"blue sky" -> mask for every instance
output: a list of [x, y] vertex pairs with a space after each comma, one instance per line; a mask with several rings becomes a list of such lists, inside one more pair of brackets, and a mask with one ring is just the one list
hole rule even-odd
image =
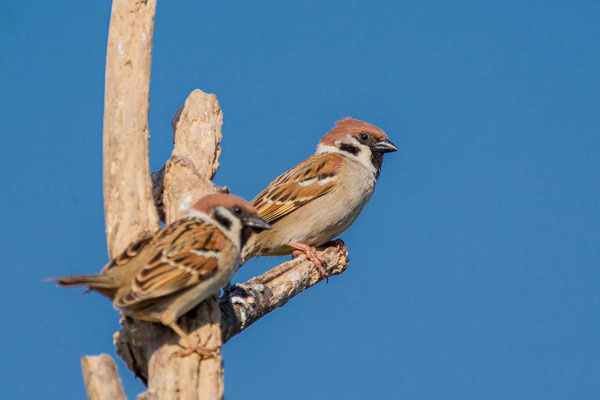
[[[600, 5], [594, 1], [477, 2], [471, 1], [369, 1], [236, 2], [183, 1], [159, 2], [155, 27], [150, 101], [151, 167], [158, 170], [171, 153], [170, 119], [194, 88], [217, 94], [224, 113], [222, 164], [214, 181], [249, 199], [277, 175], [312, 153], [318, 140], [339, 119], [348, 115], [382, 127], [401, 151], [387, 156], [376, 192], [356, 223], [342, 237], [350, 249], [351, 265], [343, 275], [313, 287], [224, 346], [226, 398], [299, 399], [364, 398], [441, 399], [597, 399], [600, 395], [600, 245], [600, 75]], [[118, 328], [118, 314], [104, 298], [56, 288], [42, 277], [98, 271], [107, 262], [102, 201], [101, 143], [105, 53], [110, 2], [0, 2], [1, 88], [0, 102], [1, 242], [5, 253], [0, 378], [6, 397], [80, 399], [84, 394], [79, 363], [81, 355], [113, 352], [112, 335]], [[233, 280], [243, 281], [282, 261], [269, 258], [249, 262]], [[130, 399], [143, 389], [119, 361], [120, 373]]]

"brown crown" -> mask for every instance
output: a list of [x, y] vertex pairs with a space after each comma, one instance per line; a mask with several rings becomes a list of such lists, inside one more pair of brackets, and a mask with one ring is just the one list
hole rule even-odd
[[209, 214], [214, 207], [218, 206], [222, 206], [226, 208], [231, 209], [236, 206], [238, 206], [247, 213], [254, 216], [259, 216], [258, 212], [252, 205], [241, 198], [233, 195], [220, 193], [216, 194], [210, 194], [199, 199], [192, 207], [194, 209]]
[[346, 135], [351, 135], [358, 138], [359, 134], [364, 132], [380, 140], [386, 140], [387, 136], [384, 131], [371, 124], [348, 117], [347, 118], [337, 121], [336, 126], [323, 137], [319, 143], [327, 145], [334, 145], [337, 140]]

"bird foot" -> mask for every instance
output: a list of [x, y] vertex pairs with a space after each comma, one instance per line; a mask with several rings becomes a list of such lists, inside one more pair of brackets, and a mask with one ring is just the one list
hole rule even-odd
[[186, 357], [190, 355], [195, 353], [199, 355], [203, 359], [208, 359], [216, 357], [216, 355], [220, 353], [220, 347], [206, 348], [196, 345], [190, 345], [185, 349], [180, 350], [175, 355], [180, 358]]
[[348, 256], [349, 252], [343, 240], [338, 238], [327, 243], [326, 245], [335, 245], [341, 250], [345, 253], [346, 256]]
[[177, 334], [187, 342], [187, 348], [179, 351], [175, 355], [180, 358], [188, 356], [194, 353], [198, 354], [202, 358], [208, 359], [216, 357], [216, 355], [220, 353], [220, 347], [208, 348], [202, 347], [195, 341], [186, 333], [174, 322], [169, 324], [168, 324]]
[[327, 265], [325, 261], [316, 255], [314, 250], [312, 247], [302, 243], [296, 242], [291, 242], [287, 244], [296, 249], [292, 253], [292, 259], [304, 253], [310, 261], [314, 264], [317, 269], [319, 273], [320, 277], [325, 279], [327, 284], [329, 279], [329, 275], [327, 270], [323, 267]]

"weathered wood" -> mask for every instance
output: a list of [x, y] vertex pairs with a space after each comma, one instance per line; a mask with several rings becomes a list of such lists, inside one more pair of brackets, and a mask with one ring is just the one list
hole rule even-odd
[[[156, 0], [137, 1], [123, 0], [114, 0], [112, 4], [106, 59], [103, 135], [103, 185], [107, 242], [109, 257], [113, 257], [122, 251], [132, 242], [149, 233], [156, 231], [159, 226], [159, 219], [153, 201], [149, 169], [148, 138], [148, 119], [151, 52]], [[97, 357], [91, 356], [82, 358], [82, 367], [89, 399], [126, 399], [115, 366], [110, 356], [102, 355]]]
[[[174, 132], [174, 149], [170, 159], [162, 169], [152, 172], [152, 192], [161, 222], [167, 222], [167, 214], [174, 216], [191, 206], [191, 202], [209, 193], [221, 192], [229, 193], [229, 189], [219, 187], [211, 182], [219, 165], [218, 159], [221, 151], [220, 142], [222, 138], [221, 129], [223, 121], [222, 113], [215, 94], [207, 94], [196, 88], [188, 97], [184, 105], [178, 109], [172, 121], [172, 125]], [[165, 204], [169, 205], [170, 209], [165, 211]]]
[[[219, 338], [224, 343], [275, 309], [284, 305], [294, 297], [322, 280], [313, 264], [303, 255], [295, 259], [284, 263], [245, 283], [233, 286], [218, 299], [220, 315], [221, 331]], [[118, 352], [132, 371], [144, 381], [148, 376], [148, 360], [154, 349], [149, 343], [162, 340], [153, 330], [147, 328], [147, 324], [130, 319], [123, 319], [117, 343]], [[340, 274], [346, 269], [349, 262], [348, 255], [336, 246], [319, 249], [316, 253], [327, 262], [326, 268], [330, 275]], [[207, 302], [203, 302], [199, 310], [193, 310], [179, 320], [196, 327], [198, 323], [204, 323], [208, 310], [202, 308], [207, 306]], [[174, 344], [177, 338], [173, 333], [170, 338]], [[215, 312], [211, 304], [210, 313]], [[218, 336], [213, 334], [213, 339]]]
[[110, 258], [112, 258], [126, 248], [129, 244], [143, 235], [157, 230], [159, 222], [152, 198], [148, 151], [148, 116], [150, 73], [153, 31], [156, 0], [139, 1], [123, 0], [114, 0], [112, 6], [106, 58], [103, 149], [104, 197], [107, 241]]
[[[163, 195], [166, 223], [170, 223], [182, 217], [194, 201], [217, 190], [210, 180], [215, 174], [219, 164], [221, 129], [223, 118], [219, 104], [215, 95], [195, 90], [188, 97], [182, 109], [180, 108], [173, 119], [174, 131], [174, 149], [170, 159], [165, 166]], [[221, 353], [210, 359], [202, 359], [196, 355], [183, 358], [175, 357], [181, 347], [165, 345], [159, 348], [150, 356], [148, 391], [162, 399], [176, 394], [183, 399], [223, 399], [223, 374]], [[209, 298], [196, 308], [196, 318], [182, 317], [179, 322], [192, 338], [205, 347], [220, 347], [222, 343], [220, 335], [220, 314], [217, 299]]]
[[[221, 324], [223, 343], [239, 333], [267, 314], [284, 305], [295, 296], [319, 282], [323, 279], [319, 274], [313, 264], [303, 255], [293, 260], [284, 263], [259, 276], [252, 279], [245, 283], [230, 287], [219, 300], [221, 312]], [[349, 262], [348, 254], [334, 246], [331, 246], [318, 253], [321, 258], [327, 262], [327, 270], [330, 275], [338, 275], [345, 271]]]
[[87, 395], [89, 400], [126, 400], [126, 399], [117, 370], [116, 366], [112, 358], [106, 354], [102, 354], [98, 356], [86, 356], [81, 359], [81, 363]]
[[[177, 220], [195, 200], [209, 193], [226, 190], [211, 183], [219, 165], [222, 113], [216, 97], [198, 90], [192, 92], [173, 120], [174, 136], [174, 151], [163, 169], [150, 175], [148, 155], [148, 102], [153, 25], [156, 0], [113, 0], [106, 64], [104, 131], [104, 192], [106, 227], [109, 255], [113, 257], [138, 238], [159, 228], [159, 219], [168, 223]], [[202, 360], [195, 354], [182, 358], [174, 357], [181, 348], [180, 337], [163, 325], [122, 318], [122, 329], [115, 337], [116, 350], [131, 370], [147, 384], [149, 390], [137, 397], [144, 400], [165, 399], [222, 399], [224, 394], [222, 361], [220, 353], [213, 359]], [[209, 298], [178, 321], [180, 326], [204, 347], [218, 347], [262, 317], [321, 280], [311, 262], [302, 256], [226, 292], [221, 299]], [[96, 392], [88, 388], [90, 399], [102, 398], [125, 399], [114, 365], [110, 378], [91, 365], [93, 357], [86, 357], [81, 361], [87, 387], [88, 381], [114, 391], [112, 397], [92, 397]], [[335, 275], [344, 271], [348, 263], [347, 254], [336, 248], [328, 248], [318, 253], [327, 261], [329, 274]]]
[[173, 120], [174, 132], [174, 147], [171, 157], [165, 166], [163, 185], [163, 202], [165, 209], [166, 223], [170, 223], [180, 218], [187, 209], [192, 205], [194, 201], [210, 193], [223, 191], [211, 182], [219, 165], [218, 158], [220, 154], [221, 128], [223, 121], [222, 112], [215, 94], [207, 94], [196, 88], [187, 98], [184, 106], [178, 110]]
[[[179, 337], [170, 329], [161, 325], [129, 320], [124, 320], [124, 328], [118, 336], [116, 343], [118, 352], [134, 372], [147, 381], [148, 395], [159, 398], [202, 399], [221, 399], [223, 395], [223, 372], [221, 355], [208, 359], [202, 359], [196, 354], [181, 358], [175, 356], [181, 349]], [[174, 150], [162, 173], [163, 188], [161, 198], [166, 222], [170, 223], [182, 217], [195, 200], [219, 190], [210, 180], [216, 172], [220, 150], [222, 115], [218, 101], [214, 95], [194, 90], [174, 118]], [[209, 298], [189, 314], [180, 318], [178, 323], [192, 338], [205, 347], [221, 347], [220, 311], [217, 298]]]

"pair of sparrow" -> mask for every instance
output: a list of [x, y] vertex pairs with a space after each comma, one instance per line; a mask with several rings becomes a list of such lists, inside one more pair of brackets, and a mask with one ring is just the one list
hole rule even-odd
[[176, 323], [178, 318], [226, 285], [243, 262], [252, 257], [304, 253], [315, 265], [323, 277], [327, 277], [323, 261], [315, 254], [313, 246], [320, 246], [336, 237], [354, 222], [372, 194], [382, 166], [383, 154], [398, 150], [382, 130], [370, 124], [349, 118], [337, 122], [335, 127], [320, 140], [315, 154], [275, 179], [250, 203], [232, 195], [214, 194], [203, 197], [192, 206], [184, 218], [164, 227], [154, 234], [130, 245], [125, 251], [107, 264], [100, 274], [52, 278], [61, 286], [85, 286], [110, 298], [115, 306], [127, 315], [140, 320], [159, 322], [170, 327], [186, 341], [188, 347], [181, 355], [194, 352], [209, 358], [216, 349], [207, 349], [194, 342]]

